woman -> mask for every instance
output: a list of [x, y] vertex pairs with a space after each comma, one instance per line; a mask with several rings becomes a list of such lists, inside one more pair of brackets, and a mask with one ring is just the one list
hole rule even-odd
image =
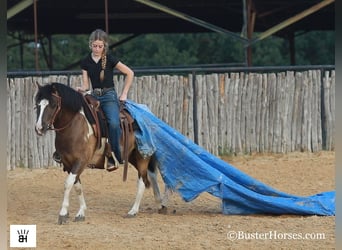
[[[109, 159], [110, 165], [107, 170], [111, 171], [117, 169], [119, 163], [122, 164], [122, 159], [120, 149], [120, 140], [121, 132], [119, 115], [120, 107], [119, 101], [124, 101], [127, 99], [127, 95], [133, 81], [134, 73], [131, 69], [108, 52], [108, 37], [107, 33], [100, 29], [97, 29], [91, 33], [89, 39], [89, 47], [91, 51], [81, 62], [82, 76], [83, 84], [79, 91], [88, 91], [91, 83], [93, 96], [100, 101], [101, 107], [106, 117], [108, 124], [109, 138], [109, 142], [117, 160], [113, 159]], [[114, 72], [114, 68], [118, 70], [125, 75], [125, 83], [121, 95], [118, 97], [114, 87], [114, 82], [113, 78]]]

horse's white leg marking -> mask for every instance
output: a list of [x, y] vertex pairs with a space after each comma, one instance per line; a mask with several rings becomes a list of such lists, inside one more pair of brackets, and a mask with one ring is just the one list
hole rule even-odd
[[84, 198], [82, 185], [79, 180], [74, 186], [79, 199], [80, 207], [78, 213], [77, 212], [76, 217], [82, 218], [85, 217], [85, 211], [87, 207], [86, 206], [85, 200]]
[[142, 199], [145, 189], [145, 185], [143, 181], [142, 177], [140, 177], [137, 184], [137, 192], [135, 202], [133, 206], [129, 212], [128, 211], [128, 215], [132, 215], [133, 216], [137, 214], [139, 210], [140, 203]]
[[172, 190], [166, 186], [165, 185], [165, 189], [161, 203], [162, 207], [167, 207], [167, 206], [169, 199], [169, 198], [172, 194]]
[[64, 196], [63, 200], [62, 207], [59, 214], [60, 216], [64, 216], [67, 215], [68, 211], [69, 203], [69, 198], [70, 192], [75, 182], [76, 178], [76, 174], [74, 174], [70, 173], [67, 177], [65, 181], [64, 188]]
[[148, 175], [150, 178], [150, 179], [152, 186], [155, 200], [157, 203], [161, 203], [161, 197], [159, 187], [157, 180], [157, 176], [156, 172], [154, 172], [148, 171]]
[[40, 111], [38, 119], [36, 123], [36, 127], [35, 125], [37, 131], [40, 132], [42, 129], [43, 128], [42, 123], [42, 118], [44, 111], [44, 109], [48, 106], [49, 102], [47, 99], [42, 99], [38, 105], [40, 106]]

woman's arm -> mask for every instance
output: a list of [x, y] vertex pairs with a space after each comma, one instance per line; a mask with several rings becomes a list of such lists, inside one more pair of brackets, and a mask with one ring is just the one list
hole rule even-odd
[[79, 88], [77, 89], [80, 91], [88, 91], [90, 87], [88, 73], [86, 70], [82, 70], [82, 86]]
[[134, 72], [126, 65], [120, 62], [118, 62], [115, 67], [117, 69], [122, 73], [125, 75], [125, 83], [124, 87], [122, 91], [122, 93], [119, 98], [120, 101], [124, 101], [127, 99], [127, 95], [130, 88], [132, 84], [134, 76]]

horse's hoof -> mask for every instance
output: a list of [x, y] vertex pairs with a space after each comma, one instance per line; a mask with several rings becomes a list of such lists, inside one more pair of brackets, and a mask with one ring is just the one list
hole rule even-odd
[[159, 214], [165, 214], [163, 215], [167, 214], [167, 207], [166, 206], [162, 206], [158, 211]]
[[59, 225], [66, 224], [69, 217], [69, 214], [65, 214], [67, 215], [59, 215], [58, 222]]
[[85, 221], [85, 216], [84, 216], [78, 215], [80, 216], [76, 216], [74, 219], [74, 223], [75, 222]]
[[127, 214], [123, 217], [126, 218], [135, 218], [136, 216], [136, 214]]

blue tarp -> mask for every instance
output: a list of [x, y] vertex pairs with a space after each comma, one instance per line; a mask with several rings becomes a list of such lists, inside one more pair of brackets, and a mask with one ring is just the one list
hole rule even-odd
[[335, 191], [324, 192], [308, 197], [297, 196], [278, 191], [267, 185], [253, 178], [227, 163], [211, 154], [177, 131], [159, 119], [144, 105], [135, 103], [130, 100], [126, 100], [126, 108], [136, 121], [140, 129], [136, 134], [137, 142], [139, 150], [143, 155], [148, 156], [154, 153], [159, 164], [160, 172], [163, 179], [166, 185], [180, 194], [181, 197], [187, 202], [192, 200], [199, 196], [202, 192], [207, 192], [222, 200], [222, 213], [227, 214], [287, 214], [310, 215], [335, 215]]

